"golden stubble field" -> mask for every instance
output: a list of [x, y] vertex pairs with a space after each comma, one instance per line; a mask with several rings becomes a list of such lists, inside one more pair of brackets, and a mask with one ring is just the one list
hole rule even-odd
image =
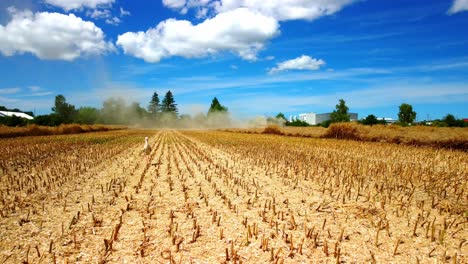
[[[297, 263], [468, 263], [468, 258], [468, 154], [464, 152], [382, 143], [374, 143], [208, 131], [159, 131], [126, 130], [78, 135], [1, 139], [0, 166], [0, 263]], [[144, 136], [149, 136], [152, 148], [148, 165], [142, 153]]]

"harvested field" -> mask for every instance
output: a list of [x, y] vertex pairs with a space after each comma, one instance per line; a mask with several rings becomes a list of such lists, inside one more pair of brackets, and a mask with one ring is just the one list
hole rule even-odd
[[98, 132], [114, 130], [121, 130], [127, 128], [123, 126], [107, 125], [90, 125], [68, 124], [63, 124], [56, 127], [52, 127], [33, 125], [29, 125], [25, 127], [11, 127], [0, 125], [0, 138], [8, 138], [28, 136], [40, 136], [53, 135], [76, 134], [92, 132]]
[[[468, 156], [467, 152], [379, 143], [206, 131], [144, 131], [126, 130], [76, 135], [4, 139], [0, 141], [0, 179], [1, 200], [0, 209], [0, 263], [64, 263], [68, 262], [91, 263], [376, 263], [468, 263], [468, 182]], [[142, 155], [143, 137], [149, 135], [152, 149], [148, 165]]]
[[[317, 127], [280, 127], [279, 129], [282, 135], [296, 137], [326, 138], [345, 139], [360, 141], [375, 142], [382, 142], [415, 146], [428, 146], [438, 148], [455, 149], [468, 151], [468, 128], [429, 127], [419, 126], [407, 127], [403, 127], [396, 125], [384, 125], [366, 126], [353, 123], [340, 123], [332, 124], [329, 128]], [[264, 133], [271, 134], [280, 134], [264, 132], [272, 127], [264, 128], [237, 129], [224, 129], [223, 131], [239, 133], [254, 134], [260, 134]]]

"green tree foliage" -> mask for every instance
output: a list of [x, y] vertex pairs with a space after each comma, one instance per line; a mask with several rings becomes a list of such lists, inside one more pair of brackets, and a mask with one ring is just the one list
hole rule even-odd
[[447, 114], [443, 119], [442, 121], [446, 123], [447, 126], [452, 127], [457, 126], [457, 120], [454, 115], [451, 114]]
[[220, 103], [216, 97], [214, 97], [214, 99], [212, 101], [210, 108], [209, 107], [208, 115], [215, 113], [224, 113], [228, 111], [227, 107], [224, 106], [220, 104]]
[[158, 114], [160, 111], [160, 102], [159, 97], [157, 93], [158, 92], [154, 92], [154, 94], [153, 94], [150, 102], [148, 108], [148, 112], [152, 118], [156, 118]]
[[49, 115], [42, 115], [36, 116], [34, 120], [33, 119], [34, 124], [40, 125], [43, 126], [57, 126], [61, 124], [62, 123], [62, 119], [56, 114], [51, 114]]
[[[14, 116], [0, 116], [0, 124], [8, 126], [24, 126], [32, 122], [32, 121], [20, 117]], [[10, 109], [4, 106], [0, 106], [0, 111], [20, 112], [23, 113], [27, 114], [31, 116], [34, 116], [32, 112], [26, 112], [16, 108], [12, 109]]]
[[285, 123], [287, 120], [287, 119], [283, 113], [281, 112], [279, 113], [275, 116], [277, 118], [275, 119], [284, 120]]
[[332, 123], [331, 120], [327, 120], [323, 122], [318, 125], [325, 128], [328, 128], [331, 124]]
[[55, 98], [55, 103], [53, 108], [52, 106], [52, 110], [62, 121], [62, 123], [72, 123], [77, 113], [75, 106], [70, 104], [66, 102], [66, 98], [62, 95], [57, 95]]
[[175, 104], [175, 101], [173, 95], [171, 91], [168, 91], [162, 101], [161, 107], [161, 111], [164, 113], [174, 114], [176, 117], [178, 112], [177, 108], [177, 104]]
[[349, 108], [346, 106], [346, 102], [342, 99], [340, 99], [339, 102], [340, 103], [336, 105], [336, 110], [333, 111], [330, 116], [331, 120], [332, 123], [341, 122], [349, 122], [350, 120], [350, 118], [348, 112]]
[[231, 119], [227, 107], [222, 105], [216, 97], [214, 97], [211, 104], [207, 114], [206, 125], [208, 127], [218, 128], [221, 127], [226, 127], [230, 126], [231, 122]]
[[[6, 117], [0, 116], [0, 124], [8, 126], [23, 126], [27, 125], [28, 121], [29, 120], [16, 116], [4, 116]], [[5, 110], [0, 110], [1, 111], [7, 111]]]
[[91, 107], [80, 107], [78, 111], [75, 121], [76, 123], [83, 124], [89, 124], [87, 125], [95, 124], [99, 120], [100, 114], [99, 110], [95, 108]]
[[432, 122], [432, 126], [441, 127], [468, 127], [468, 122], [466, 122], [462, 119], [456, 119], [454, 115], [450, 114], [448, 114], [441, 120], [435, 120]]
[[364, 125], [370, 125], [370, 126], [378, 124], [386, 124], [386, 121], [384, 120], [378, 120], [375, 115], [371, 114], [364, 119], [359, 123], [362, 123]]
[[287, 121], [286, 126], [301, 127], [307, 127], [311, 125], [306, 122], [301, 120], [293, 120], [292, 122], [288, 122]]
[[399, 106], [399, 111], [398, 115], [399, 119], [399, 122], [404, 125], [411, 124], [415, 119], [417, 114], [413, 109], [411, 105], [406, 103], [404, 103]]

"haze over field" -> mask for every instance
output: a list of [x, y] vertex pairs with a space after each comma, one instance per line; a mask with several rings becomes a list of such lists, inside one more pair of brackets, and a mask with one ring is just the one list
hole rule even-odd
[[101, 0], [1, 0], [0, 6], [0, 105], [43, 114], [50, 113], [56, 94], [63, 94], [70, 103], [78, 107], [84, 106], [101, 107], [103, 102], [111, 96], [123, 97], [130, 103], [135, 101], [146, 108], [153, 92], [162, 94], [169, 90], [173, 92], [181, 114], [206, 113], [213, 97], [218, 97], [235, 117], [253, 117], [259, 115], [273, 115], [283, 111], [287, 116], [305, 112], [331, 112], [339, 98], [345, 99], [352, 112], [357, 112], [361, 118], [371, 114], [381, 117], [397, 117], [397, 107], [404, 102], [413, 105], [420, 119], [441, 118], [449, 112], [459, 118], [468, 117], [468, 33], [468, 2], [464, 0], [365, 1], [351, 0], [312, 1], [304, 0], [237, 1], [227, 0], [177, 0], [143, 1]]

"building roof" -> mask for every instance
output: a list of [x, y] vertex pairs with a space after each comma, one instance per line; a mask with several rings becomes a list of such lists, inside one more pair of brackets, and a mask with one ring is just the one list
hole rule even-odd
[[30, 120], [34, 119], [35, 118], [27, 114], [20, 112], [1, 111], [0, 112], [0, 116], [8, 116], [10, 117], [15, 116], [23, 118]]

